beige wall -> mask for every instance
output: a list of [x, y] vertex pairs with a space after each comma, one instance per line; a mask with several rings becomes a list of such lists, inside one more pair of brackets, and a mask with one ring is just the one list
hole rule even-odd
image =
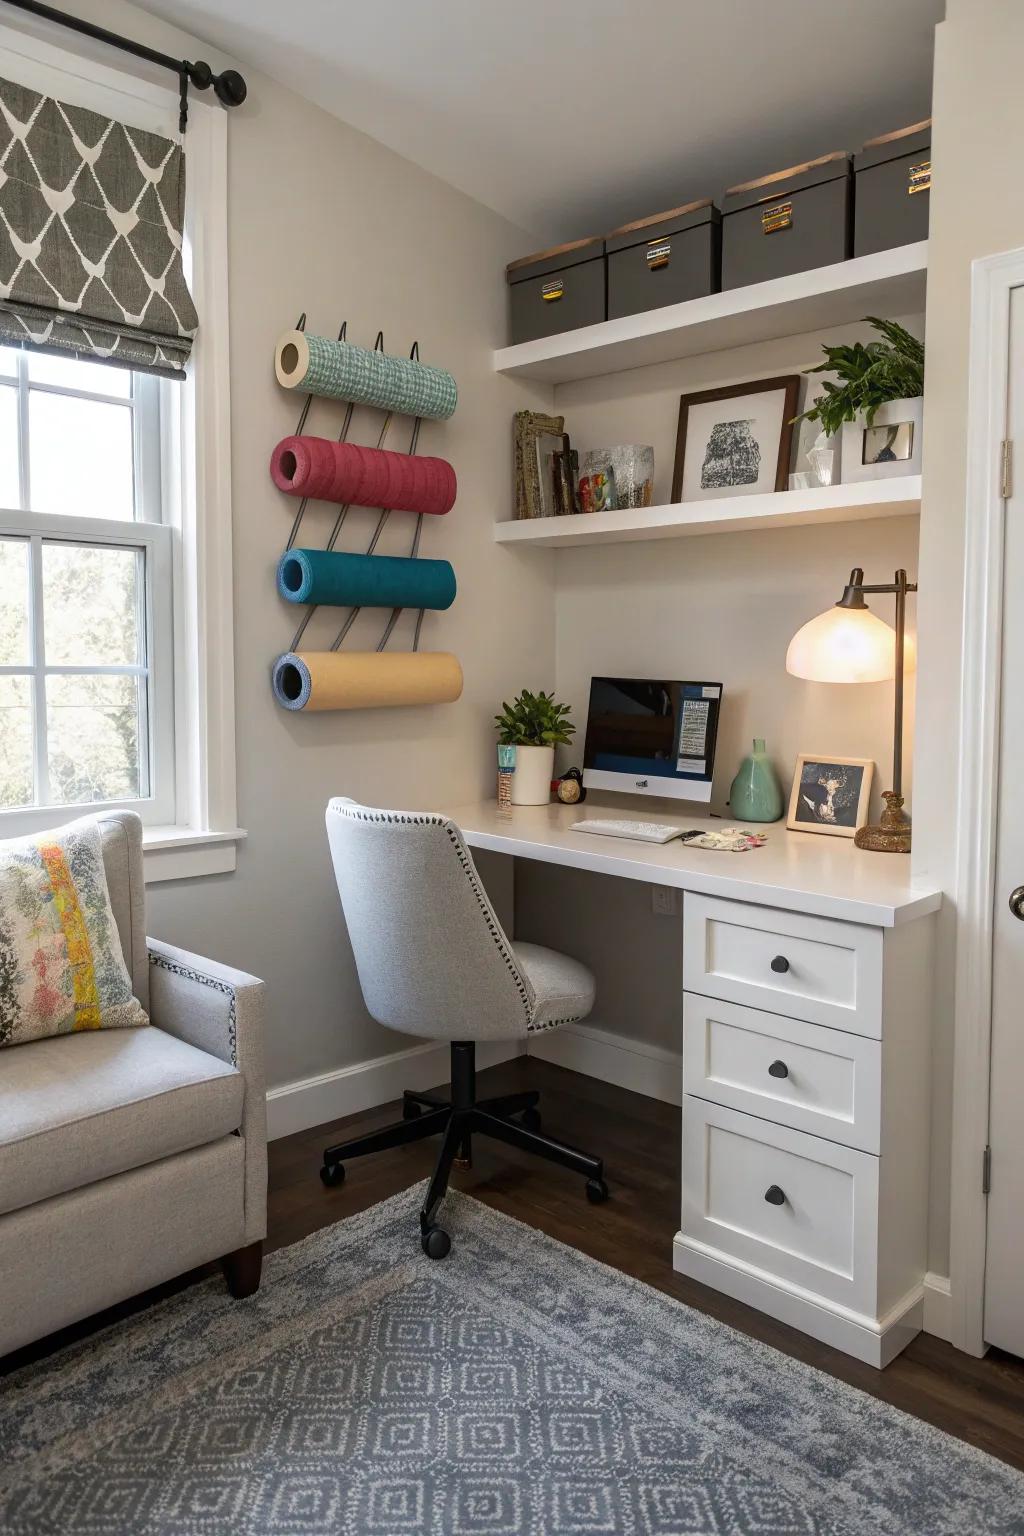
[[1016, 0], [947, 0], [947, 19], [936, 30], [933, 153], [936, 172], [932, 195], [926, 333], [927, 351], [926, 470], [920, 558], [919, 638], [922, 661], [918, 687], [918, 766], [915, 801], [915, 869], [949, 892], [936, 986], [934, 1107], [932, 1149], [931, 1267], [943, 1273], [948, 1265], [952, 1020], [955, 973], [955, 915], [951, 903], [954, 877], [958, 709], [960, 681], [971, 261], [1024, 245], [1024, 183], [1015, 171], [1019, 147], [1024, 141], [1024, 94], [1021, 90], [1021, 62], [1024, 58], [1024, 7]]
[[[553, 681], [554, 619], [550, 574], [518, 567], [492, 542], [491, 523], [509, 493], [511, 413], [531, 400], [528, 389], [492, 374], [490, 351], [504, 340], [503, 266], [533, 240], [480, 205], [247, 67], [249, 98], [229, 119], [229, 199], [232, 442], [234, 583], [239, 824], [249, 830], [234, 874], [149, 888], [151, 930], [169, 940], [266, 977], [270, 987], [269, 1078], [275, 1085], [379, 1055], [404, 1043], [365, 1015], [326, 852], [323, 814], [329, 796], [342, 793], [380, 804], [426, 805], [494, 793], [492, 714], [501, 695], [520, 685], [550, 686]], [[275, 594], [274, 573], [295, 506], [274, 489], [266, 467], [275, 441], [294, 430], [299, 401], [277, 388], [272, 369], [275, 338], [304, 310], [311, 330], [332, 334], [347, 316], [350, 339], [371, 345], [380, 326], [389, 349], [403, 355], [416, 337], [424, 359], [448, 366], [460, 385], [460, 406], [450, 423], [424, 425], [419, 448], [451, 458], [459, 478], [459, 500], [449, 517], [424, 526], [423, 553], [452, 558], [460, 592], [448, 614], [427, 616], [423, 646], [454, 650], [464, 664], [466, 693], [453, 707], [293, 716], [273, 704], [269, 683], [270, 662], [289, 642], [297, 617]], [[79, 11], [180, 56], [212, 53], [129, 6], [98, 0]], [[317, 401], [307, 427], [336, 433], [342, 407]], [[312, 508], [303, 529], [311, 544], [324, 541], [332, 513], [322, 505]], [[364, 510], [350, 514], [347, 548], [367, 540], [377, 514]], [[413, 520], [395, 515], [383, 552], [406, 552]], [[376, 442], [380, 414], [358, 410], [353, 440]], [[321, 613], [310, 632], [313, 642], [329, 643], [338, 623]], [[383, 620], [376, 616], [353, 637], [376, 643]], [[391, 442], [403, 447], [409, 423], [402, 421]], [[406, 619], [397, 643], [408, 645]]]
[[[917, 570], [917, 517], [583, 548], [539, 556], [557, 562], [557, 680], [583, 727], [590, 675], [604, 671], [722, 681], [725, 690], [713, 803], [715, 811], [724, 811], [732, 775], [754, 736], [763, 736], [787, 788], [797, 752], [835, 752], [870, 758], [878, 765], [874, 804], [889, 781], [892, 754], [891, 685], [836, 687], [799, 682], [784, 672], [787, 644], [799, 625], [836, 601], [852, 566], [862, 565], [871, 577], [884, 581], [900, 565]], [[618, 442], [651, 442], [655, 451], [655, 502], [669, 502], [680, 394], [749, 379], [797, 373], [820, 361], [822, 340], [847, 341], [870, 333], [859, 327], [835, 327], [827, 333], [799, 336], [558, 387], [555, 410], [563, 414], [574, 445], [582, 450]], [[919, 333], [924, 317], [903, 317]], [[891, 620], [891, 607], [879, 600], [878, 613]], [[906, 784], [912, 784], [912, 748], [908, 753]], [[912, 696], [908, 740], [913, 738]]]

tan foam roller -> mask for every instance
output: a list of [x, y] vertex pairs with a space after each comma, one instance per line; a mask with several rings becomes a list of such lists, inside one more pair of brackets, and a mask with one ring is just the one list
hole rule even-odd
[[273, 669], [273, 689], [278, 702], [287, 709], [309, 711], [389, 707], [453, 702], [461, 696], [464, 678], [459, 660], [451, 653], [409, 652], [338, 652], [289, 653], [278, 658]]

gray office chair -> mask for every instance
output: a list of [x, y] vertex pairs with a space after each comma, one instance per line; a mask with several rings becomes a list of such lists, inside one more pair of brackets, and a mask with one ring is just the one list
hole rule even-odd
[[457, 826], [441, 815], [367, 808], [341, 797], [328, 803], [326, 818], [332, 860], [366, 1007], [379, 1023], [402, 1032], [451, 1042], [452, 1102], [407, 1090], [402, 1122], [325, 1150], [320, 1178], [330, 1187], [344, 1180], [344, 1160], [442, 1134], [441, 1148], [420, 1216], [422, 1249], [432, 1258], [444, 1258], [451, 1240], [435, 1220], [456, 1157], [469, 1162], [473, 1134], [487, 1135], [583, 1174], [588, 1198], [597, 1204], [609, 1198], [601, 1160], [541, 1134], [536, 1090], [477, 1102], [475, 1090], [475, 1041], [523, 1037], [586, 1017], [594, 1004], [594, 979], [584, 965], [539, 945], [510, 943], [500, 925]]

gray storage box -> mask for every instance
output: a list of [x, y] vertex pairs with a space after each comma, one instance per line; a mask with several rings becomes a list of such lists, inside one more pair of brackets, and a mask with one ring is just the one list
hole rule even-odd
[[720, 236], [721, 214], [711, 199], [704, 199], [621, 227], [606, 236], [608, 299], [607, 318], [612, 319], [708, 295], [720, 289]]
[[722, 253], [722, 288], [726, 290], [842, 261], [852, 255], [852, 183], [849, 157], [841, 151], [728, 189], [723, 200]]
[[928, 234], [931, 176], [931, 120], [927, 119], [904, 129], [868, 141], [854, 159], [855, 185], [854, 254], [858, 256], [926, 239]]
[[603, 239], [588, 238], [514, 261], [506, 269], [509, 293], [510, 343], [515, 344], [603, 321], [606, 317], [606, 281]]

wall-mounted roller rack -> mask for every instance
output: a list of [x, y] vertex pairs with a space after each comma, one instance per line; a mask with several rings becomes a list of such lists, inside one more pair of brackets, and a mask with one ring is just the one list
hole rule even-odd
[[[455, 473], [445, 460], [416, 458], [423, 415], [446, 420], [454, 411], [458, 391], [450, 374], [420, 364], [418, 342], [414, 342], [407, 360], [387, 356], [381, 331], [371, 352], [348, 343], [346, 322], [334, 342], [305, 333], [306, 314], [277, 346], [276, 372], [284, 388], [299, 386], [306, 392], [294, 434], [278, 443], [271, 460], [271, 474], [280, 490], [301, 497], [277, 571], [278, 595], [305, 608], [288, 649], [273, 663], [271, 681], [276, 701], [288, 711], [315, 711], [454, 701], [462, 692], [462, 669], [454, 655], [419, 650], [425, 610], [449, 608], [456, 591], [455, 573], [448, 561], [419, 559], [423, 517], [429, 513], [447, 513], [456, 498]], [[338, 502], [338, 510], [324, 550], [298, 546], [303, 517], [312, 498]], [[337, 548], [351, 507], [382, 504], [368, 547], [354, 554]], [[303, 436], [312, 402], [318, 396], [346, 404], [340, 432], [333, 441]], [[375, 651], [342, 651], [344, 643], [363, 608], [388, 611]], [[416, 516], [408, 557], [377, 554], [382, 532], [395, 513]], [[327, 649], [300, 648], [314, 615], [323, 606], [348, 611]], [[355, 446], [348, 440], [357, 405], [385, 412], [374, 449]], [[407, 451], [398, 455], [383, 448], [396, 417], [415, 410]], [[385, 649], [405, 608], [417, 611], [410, 651]]]

